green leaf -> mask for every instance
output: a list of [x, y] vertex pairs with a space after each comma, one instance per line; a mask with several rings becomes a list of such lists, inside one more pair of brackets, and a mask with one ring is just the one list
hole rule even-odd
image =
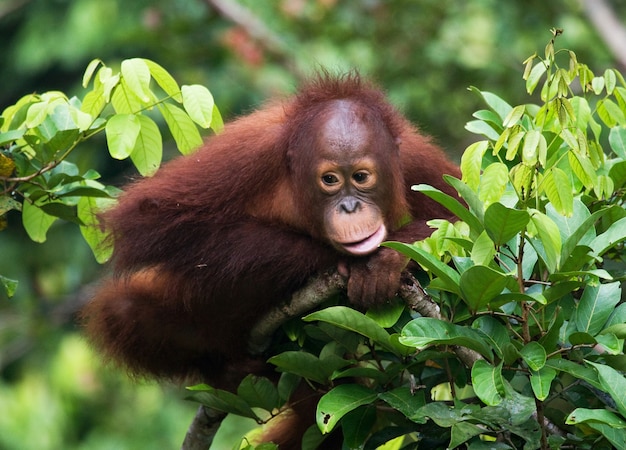
[[87, 87], [96, 69], [102, 64], [103, 64], [101, 60], [99, 59], [93, 59], [88, 65], [85, 71], [83, 76], [82, 83], [83, 88]]
[[107, 141], [109, 152], [113, 158], [121, 160], [130, 156], [135, 146], [139, 134], [141, 130], [141, 123], [137, 116], [133, 114], [115, 114], [108, 120], [105, 128]]
[[612, 248], [619, 243], [626, 239], [626, 217], [624, 217], [611, 224], [611, 226], [603, 233], [595, 238], [590, 244], [591, 247], [596, 255], [599, 256], [603, 255], [606, 251]]
[[530, 380], [531, 386], [535, 396], [538, 400], [543, 401], [549, 396], [550, 392], [551, 384], [556, 376], [557, 372], [553, 369], [549, 367], [542, 367], [539, 371], [531, 370]]
[[600, 332], [607, 321], [615, 306], [619, 303], [621, 295], [621, 289], [619, 281], [611, 283], [594, 285], [588, 284], [585, 288], [576, 309], [576, 313], [575, 320], [578, 331], [586, 332], [594, 336]]
[[547, 173], [542, 182], [542, 186], [545, 191], [548, 198], [554, 208], [563, 216], [571, 216], [573, 212], [573, 205], [574, 199], [572, 186], [568, 175], [562, 170], [557, 167], [552, 167]]
[[308, 315], [302, 320], [310, 322], [314, 321], [320, 321], [328, 323], [346, 330], [360, 334], [370, 339], [377, 344], [393, 352], [394, 348], [389, 341], [390, 337], [389, 333], [374, 320], [359, 312], [351, 308], [342, 306], [332, 306]]
[[18, 281], [0, 275], [0, 286], [1, 284], [6, 293], [9, 298], [13, 297], [18, 286]]
[[531, 216], [525, 211], [506, 207], [500, 203], [492, 203], [485, 212], [485, 218], [484, 220], [485, 228], [490, 237], [497, 246], [505, 244], [509, 241], [516, 235], [526, 228]]
[[[111, 80], [116, 82], [111, 99], [111, 103], [116, 113], [121, 114], [134, 114], [138, 113], [143, 109], [144, 103], [141, 98], [134, 93], [128, 85], [126, 80], [122, 78], [119, 81]], [[105, 96], [107, 92], [105, 87]]]
[[80, 230], [83, 237], [90, 247], [96, 260], [101, 264], [109, 260], [113, 251], [113, 244], [111, 240], [107, 239], [108, 235], [102, 228], [96, 214], [114, 205], [116, 201], [110, 198], [106, 198], [88, 197], [84, 196], [79, 199], [77, 206], [77, 214], [82, 223]]
[[525, 111], [525, 105], [518, 105], [513, 108], [504, 120], [502, 125], [506, 128], [510, 128], [518, 123], [522, 117]]
[[598, 422], [607, 424], [613, 428], [620, 429], [626, 428], [626, 421], [616, 415], [616, 414], [605, 409], [597, 409], [577, 408], [569, 414], [566, 420], [566, 424], [573, 425], [588, 422]]
[[333, 430], [342, 417], [360, 406], [370, 404], [377, 398], [377, 394], [373, 391], [365, 386], [353, 384], [344, 384], [334, 388], [320, 399], [317, 406], [316, 419], [317, 424], [322, 433], [326, 434]]
[[379, 394], [379, 398], [387, 403], [388, 405], [397, 410], [407, 417], [411, 417], [415, 415], [418, 409], [426, 404], [424, 393], [424, 391], [412, 392], [408, 386], [402, 386], [389, 391], [385, 391]]
[[499, 133], [488, 123], [480, 120], [476, 120], [474, 121], [470, 121], [466, 123], [465, 129], [473, 133], [478, 135], [482, 135], [493, 141], [497, 141], [499, 137]]
[[501, 371], [502, 365], [494, 366], [483, 360], [477, 360], [472, 367], [471, 372], [472, 385], [475, 392], [482, 402], [489, 406], [495, 406], [501, 403], [505, 395], [505, 389]]
[[203, 141], [201, 136], [193, 121], [189, 117], [183, 110], [169, 103], [159, 104], [159, 108], [176, 142], [179, 151], [183, 154], [189, 154], [202, 145]]
[[474, 87], [472, 87], [469, 89], [479, 94], [490, 108], [499, 116], [503, 122], [512, 109], [512, 108], [508, 103], [498, 96], [490, 92], [485, 91], [481, 91]]
[[483, 158], [485, 153], [489, 147], [489, 142], [484, 140], [483, 141], [479, 141], [472, 144], [466, 148], [461, 157], [460, 167], [462, 172], [462, 181], [466, 183], [471, 188], [476, 191], [477, 191], [480, 184], [480, 177]]
[[133, 163], [142, 176], [150, 176], [154, 174], [160, 166], [162, 158], [162, 138], [158, 127], [152, 119], [143, 115], [136, 116], [140, 125], [140, 130], [136, 138], [134, 147], [130, 156]]
[[[550, 273], [556, 272], [560, 262], [561, 240], [559, 230], [555, 223], [546, 215], [536, 210], [531, 210], [531, 221], [534, 225], [544, 251], [542, 258]], [[531, 241], [534, 246], [538, 243]], [[542, 253], [536, 248], [537, 252], [540, 254]]]
[[386, 242], [381, 245], [397, 250], [412, 259], [434, 274], [439, 277], [449, 291], [460, 295], [459, 282], [460, 284], [460, 276], [458, 272], [432, 255], [414, 245], [397, 242]]
[[122, 61], [121, 66], [121, 73], [126, 84], [132, 93], [144, 103], [148, 103], [151, 99], [151, 95], [149, 86], [150, 82], [150, 70], [144, 59], [138, 58], [133, 58]]
[[151, 60], [147, 59], [142, 59], [149, 69], [149, 70], [152, 77], [165, 93], [169, 95], [173, 99], [181, 104], [183, 100], [180, 87], [176, 81], [162, 66]]
[[484, 433], [484, 428], [474, 424], [467, 422], [460, 421], [454, 424], [451, 429], [451, 439], [449, 444], [447, 448], [462, 448], [461, 445], [473, 437]]
[[186, 398], [195, 401], [218, 411], [235, 414], [253, 419], [259, 421], [259, 418], [245, 401], [238, 396], [230, 392], [213, 388], [207, 385], [198, 385], [186, 388], [192, 393]]
[[[456, 216], [468, 225], [472, 231], [476, 232], [476, 236], [481, 232], [483, 228], [480, 222], [474, 214], [473, 214], [463, 205], [459, 201], [437, 189], [429, 185], [423, 184], [415, 185], [410, 188], [414, 191], [420, 192], [444, 206]], [[453, 187], [462, 183], [455, 178], [457, 182]]]
[[500, 358], [502, 358], [504, 354], [504, 347], [512, 341], [505, 326], [498, 320], [492, 317], [483, 315], [478, 317], [472, 324], [472, 328], [480, 331], [485, 339], [492, 344], [492, 347]]
[[203, 128], [208, 128], [211, 126], [214, 107], [214, 100], [212, 95], [207, 88], [201, 85], [190, 85], [182, 87], [183, 106], [193, 121]]
[[367, 439], [368, 436], [372, 433], [377, 417], [376, 409], [375, 405], [369, 404], [360, 407], [346, 414], [342, 420], [342, 431], [344, 438], [344, 445], [352, 449], [360, 448]]
[[403, 328], [399, 341], [404, 345], [411, 346], [420, 349], [432, 345], [457, 345], [466, 347], [476, 351], [489, 359], [493, 358], [491, 348], [483, 338], [480, 333], [473, 329], [457, 325], [437, 319], [425, 317], [415, 318]]
[[609, 143], [612, 150], [619, 157], [624, 160], [626, 159], [626, 126], [617, 126], [612, 128], [611, 129], [609, 135]]
[[502, 293], [509, 280], [508, 277], [486, 266], [473, 266], [462, 273], [460, 280], [460, 288], [462, 295], [471, 311], [478, 311], [482, 310], [497, 296]]
[[98, 88], [91, 91], [86, 94], [82, 101], [81, 106], [81, 111], [86, 113], [93, 117], [97, 117], [101, 114], [104, 109], [106, 105], [106, 99], [102, 88]]
[[400, 301], [395, 301], [388, 304], [382, 305], [378, 307], [368, 309], [366, 313], [367, 317], [372, 319], [380, 326], [384, 328], [391, 328], [398, 321], [405, 309], [405, 304]]
[[595, 368], [598, 374], [599, 380], [604, 391], [608, 393], [615, 402], [616, 406], [622, 417], [626, 417], [626, 378], [619, 372], [611, 367], [606, 365], [598, 364], [587, 361], [588, 364]]
[[494, 243], [489, 236], [484, 230], [478, 237], [475, 241], [472, 247], [471, 252], [471, 258], [475, 265], [489, 265], [493, 261], [496, 251]]
[[41, 243], [45, 242], [47, 231], [58, 218], [44, 212], [39, 205], [35, 205], [29, 201], [24, 201], [22, 212], [22, 221], [24, 228], [31, 239], [35, 242]]
[[219, 133], [223, 130], [224, 126], [224, 123], [221, 115], [216, 105], [214, 105], [212, 116], [212, 121], [211, 126], [215, 133]]
[[624, 114], [617, 104], [616, 104], [611, 100], [607, 98], [604, 98], [598, 101], [596, 108], [598, 115], [603, 122], [610, 128], [614, 127], [617, 125], [622, 125], [626, 122], [626, 118]]
[[505, 164], [497, 162], [491, 164], [485, 168], [480, 179], [479, 198], [487, 205], [500, 200], [506, 188], [509, 178], [509, 170]]
[[536, 342], [530, 342], [523, 347], [518, 351], [524, 360], [532, 370], [537, 371], [544, 367], [546, 360], [546, 352], [542, 345]]
[[588, 189], [593, 188], [596, 180], [596, 175], [595, 170], [588, 156], [582, 155], [576, 151], [570, 151], [568, 154], [568, 162], [573, 172], [576, 176], [583, 184]]
[[540, 131], [536, 130], [529, 130], [526, 134], [523, 145], [522, 150], [522, 162], [529, 166], [534, 166], [539, 160], [539, 151], [540, 143], [542, 139], [545, 141]]
[[295, 374], [322, 384], [327, 383], [335, 368], [322, 364], [319, 358], [307, 352], [299, 351], [288, 351], [272, 357], [267, 361], [277, 366], [280, 371], [285, 372], [289, 372]]
[[546, 367], [550, 367], [560, 372], [565, 372], [578, 379], [583, 380], [598, 389], [602, 389], [598, 376], [596, 371], [577, 363], [568, 360], [552, 358], [546, 361]]
[[277, 390], [273, 383], [264, 377], [260, 377], [250, 374], [244, 378], [238, 387], [237, 391], [237, 395], [243, 399], [250, 407], [258, 407], [271, 412], [272, 410], [281, 406], [281, 404]]
[[606, 89], [607, 94], [610, 95], [612, 94], [616, 86], [617, 82], [616, 76], [612, 69], [606, 69], [604, 73], [604, 77]]
[[609, 211], [609, 208], [604, 208], [590, 214], [588, 209], [580, 199], [576, 198], [573, 204], [573, 212], [572, 216], [568, 218], [556, 213], [550, 205], [547, 205], [546, 210], [547, 214], [555, 223], [560, 231], [563, 242], [561, 253], [561, 261], [566, 262], [573, 252], [576, 247], [580, 245], [590, 245], [595, 237], [595, 231], [593, 227], [596, 221]]
[[543, 75], [546, 71], [546, 65], [541, 60], [533, 67], [528, 76], [526, 80], [526, 89], [529, 94], [532, 94], [537, 86]]
[[626, 449], [626, 433], [621, 429], [617, 429], [607, 424], [594, 422], [587, 422], [586, 425], [590, 428], [598, 432], [608, 440], [612, 444], [613, 448], [620, 449]]

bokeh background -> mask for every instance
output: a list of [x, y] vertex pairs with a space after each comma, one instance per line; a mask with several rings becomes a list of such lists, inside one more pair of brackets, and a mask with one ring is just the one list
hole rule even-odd
[[[457, 159], [474, 137], [463, 126], [481, 106], [478, 98], [466, 89], [470, 86], [492, 91], [514, 104], [528, 102], [522, 78], [523, 61], [535, 52], [542, 53], [553, 26], [565, 30], [556, 47], [571, 49], [598, 74], [608, 67], [626, 69], [626, 3], [622, 0], [349, 0], [0, 0], [0, 111], [27, 93], [57, 90], [81, 96], [81, 76], [90, 59], [99, 58], [113, 68], [124, 58], [145, 57], [162, 64], [182, 84], [200, 83], [210, 88], [225, 119], [250, 111], [270, 97], [294, 92], [299, 82], [322, 68], [339, 73], [355, 68], [384, 87], [393, 103]], [[122, 372], [104, 365], [83, 340], [74, 314], [88, 296], [89, 290], [106, 269], [97, 265], [75, 226], [57, 221], [44, 245], [30, 242], [21, 228], [19, 215], [10, 215], [8, 228], [0, 232], [0, 274], [20, 281], [16, 295], [10, 299], [0, 292], [0, 450], [179, 448], [197, 405], [185, 402], [183, 388], [130, 379]], [[81, 167], [98, 169], [106, 183], [120, 184], [135, 174], [127, 163], [111, 162], [103, 139], [97, 139], [73, 157]]]

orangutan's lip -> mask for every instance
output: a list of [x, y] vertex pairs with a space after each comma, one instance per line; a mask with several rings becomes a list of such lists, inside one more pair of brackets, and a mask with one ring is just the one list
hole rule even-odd
[[385, 239], [387, 234], [386, 228], [384, 224], [380, 224], [382, 225], [372, 234], [363, 240], [351, 243], [345, 243], [341, 244], [346, 251], [354, 255], [366, 255], [376, 250]]

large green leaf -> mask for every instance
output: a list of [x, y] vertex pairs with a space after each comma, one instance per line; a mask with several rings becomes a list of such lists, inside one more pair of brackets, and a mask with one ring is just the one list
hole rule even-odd
[[499, 116], [503, 122], [510, 113], [513, 108], [504, 100], [495, 94], [487, 91], [481, 91], [477, 88], [472, 86], [470, 89], [472, 91], [479, 94], [490, 108]]
[[541, 369], [545, 365], [546, 359], [546, 352], [542, 345], [536, 342], [530, 342], [527, 344], [518, 351], [524, 360], [532, 370], [536, 371]]
[[377, 394], [373, 391], [365, 386], [353, 384], [344, 384], [334, 388], [320, 399], [317, 406], [316, 419], [317, 424], [322, 433], [328, 433], [332, 431], [342, 417], [360, 406], [370, 404], [377, 398]]
[[97, 218], [96, 214], [115, 204], [115, 200], [110, 198], [90, 197], [84, 196], [79, 199], [77, 207], [77, 213], [78, 217], [83, 223], [80, 227], [81, 234], [90, 247], [96, 259], [100, 263], [107, 262], [111, 257], [113, 249], [113, 244], [111, 240], [107, 239], [108, 233], [103, 231]]
[[605, 232], [598, 236], [590, 243], [590, 247], [592, 248], [596, 255], [600, 256], [620, 242], [626, 239], [626, 217], [625, 217], [611, 224], [611, 225]]
[[133, 163], [141, 175], [145, 176], [149, 176], [154, 174], [160, 166], [162, 158], [162, 138], [158, 127], [154, 121], [147, 116], [140, 115], [136, 117], [139, 120], [140, 130], [137, 136], [134, 147], [130, 156]]
[[511, 240], [517, 234], [524, 230], [530, 219], [530, 215], [525, 211], [506, 207], [500, 203], [494, 203], [489, 206], [485, 212], [485, 229], [495, 244], [499, 246], [504, 244]]
[[511, 339], [505, 326], [500, 321], [493, 317], [485, 315], [478, 317], [472, 324], [472, 328], [482, 332], [485, 339], [492, 344], [492, 347], [501, 359], [503, 356], [505, 346], [511, 342]]
[[469, 226], [472, 231], [478, 234], [482, 231], [482, 226], [478, 218], [457, 200], [430, 185], [421, 184], [419, 185], [412, 186], [412, 190], [420, 192], [441, 204]]
[[549, 396], [551, 388], [551, 384], [556, 376], [557, 372], [553, 369], [549, 367], [543, 367], [537, 371], [531, 369], [530, 381], [533, 392], [538, 400], [543, 401]]
[[470, 328], [457, 325], [434, 318], [421, 317], [413, 320], [406, 325], [403, 329], [399, 340], [402, 344], [420, 349], [432, 345], [457, 345], [466, 347], [476, 351], [488, 359], [493, 358], [491, 347], [482, 336], [479, 332]]
[[543, 178], [542, 185], [551, 204], [562, 216], [571, 216], [573, 213], [573, 203], [574, 199], [572, 189], [573, 191], [572, 185], [568, 176], [565, 172], [557, 167], [552, 167]]
[[215, 410], [251, 418], [256, 420], [260, 420], [259, 418], [245, 401], [237, 395], [227, 391], [217, 389], [204, 384], [193, 386], [186, 388], [192, 392], [188, 395], [187, 399], [196, 401]]
[[566, 424], [578, 424], [588, 422], [597, 422], [604, 423], [616, 429], [626, 429], [626, 421], [619, 417], [614, 413], [605, 409], [596, 409], [578, 408], [570, 413], [566, 420]]
[[621, 289], [619, 281], [605, 284], [587, 285], [584, 290], [576, 309], [575, 321], [578, 331], [586, 332], [594, 336], [600, 332], [617, 304], [619, 303], [621, 296]]
[[381, 245], [397, 250], [415, 261], [434, 274], [443, 282], [448, 291], [461, 295], [459, 285], [460, 281], [460, 277], [459, 273], [449, 266], [425, 251], [413, 245], [399, 242], [386, 242]]
[[626, 379], [624, 375], [611, 367], [607, 365], [594, 363], [587, 361], [588, 364], [596, 369], [600, 383], [604, 391], [608, 393], [614, 401], [616, 406], [622, 417], [626, 417]]
[[109, 152], [113, 158], [121, 160], [129, 157], [132, 153], [141, 130], [141, 123], [138, 117], [134, 114], [115, 114], [108, 120], [105, 128], [107, 141]]
[[133, 58], [122, 61], [121, 66], [121, 73], [126, 84], [130, 90], [137, 97], [145, 104], [150, 101], [151, 95], [149, 86], [150, 82], [150, 70], [144, 59], [138, 58]]
[[560, 372], [565, 372], [578, 379], [583, 380], [598, 389], [602, 389], [598, 376], [596, 371], [577, 363], [565, 359], [551, 358], [546, 361], [546, 367], [550, 367]]
[[475, 191], [477, 191], [480, 184], [480, 179], [483, 157], [489, 147], [489, 142], [485, 140], [471, 144], [462, 154], [461, 159], [460, 167], [463, 175], [462, 179], [469, 187]]
[[622, 160], [626, 160], [626, 126], [618, 126], [611, 128], [609, 135], [609, 143], [611, 148]]
[[42, 210], [40, 206], [32, 204], [30, 201], [24, 201], [22, 211], [22, 223], [30, 238], [34, 241], [40, 243], [45, 242], [47, 233], [48, 230], [57, 219], [57, 217], [47, 214]]
[[270, 411], [281, 406], [278, 391], [275, 385], [265, 377], [260, 377], [252, 375], [247, 375], [237, 388], [237, 395], [243, 399], [250, 407], [258, 407], [268, 411]]
[[491, 204], [500, 200], [506, 188], [509, 178], [509, 172], [508, 168], [504, 163], [496, 162], [489, 165], [483, 170], [480, 181], [479, 198], [486, 204]]
[[509, 280], [507, 276], [489, 267], [477, 265], [469, 268], [462, 273], [459, 286], [463, 297], [469, 307], [473, 311], [479, 311], [485, 308], [489, 302], [502, 293]]
[[333, 372], [342, 366], [348, 364], [348, 361], [338, 362], [336, 360], [330, 361], [322, 361], [317, 357], [310, 353], [302, 351], [287, 351], [272, 357], [267, 361], [277, 366], [280, 371], [293, 373], [316, 382], [323, 384], [328, 382]]
[[410, 388], [406, 386], [402, 386], [392, 390], [383, 392], [379, 395], [380, 399], [386, 402], [390, 406], [399, 411], [407, 417], [411, 417], [416, 414], [417, 410], [426, 404], [425, 398], [423, 389], [417, 392], [412, 392]]
[[147, 59], [142, 59], [149, 69], [149, 70], [152, 77], [156, 82], [171, 98], [180, 103], [182, 102], [181, 90], [175, 79], [161, 66], [155, 62]]
[[342, 422], [342, 431], [344, 439], [344, 446], [352, 449], [361, 448], [363, 444], [374, 428], [377, 417], [377, 409], [375, 405], [371, 404], [367, 404], [359, 407], [344, 415]]
[[375, 343], [393, 352], [395, 348], [389, 343], [390, 336], [388, 332], [374, 320], [359, 312], [351, 308], [342, 306], [332, 306], [308, 315], [302, 319], [305, 321], [320, 321], [329, 323], [340, 328], [360, 334], [370, 339]]
[[211, 126], [214, 107], [214, 100], [212, 95], [206, 87], [199, 85], [186, 85], [182, 87], [183, 105], [185, 109], [193, 121], [204, 128], [208, 128]]
[[497, 366], [493, 366], [484, 360], [477, 360], [474, 364], [471, 371], [472, 385], [475, 393], [486, 405], [495, 406], [501, 403], [506, 393], [501, 372], [502, 368], [501, 364]]
[[531, 210], [531, 221], [535, 227], [540, 242], [532, 239], [531, 243], [535, 248], [544, 261], [550, 273], [556, 272], [560, 262], [560, 256], [562, 244], [559, 230], [555, 223], [546, 215], [536, 210]]
[[182, 154], [189, 154], [203, 144], [203, 140], [195, 124], [183, 110], [173, 104], [167, 103], [158, 105], [160, 110], [176, 143], [179, 150]]

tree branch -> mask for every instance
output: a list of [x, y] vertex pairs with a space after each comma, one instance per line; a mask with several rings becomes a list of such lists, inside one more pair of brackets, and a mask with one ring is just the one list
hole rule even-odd
[[[253, 355], [259, 355], [268, 348], [277, 329], [288, 320], [296, 317], [300, 317], [323, 303], [331, 297], [341, 291], [346, 289], [347, 283], [337, 272], [323, 274], [311, 279], [307, 285], [293, 295], [291, 301], [287, 304], [280, 305], [268, 312], [253, 328], [250, 333], [249, 344], [249, 352]], [[209, 448], [224, 416], [201, 405], [187, 433], [181, 450], [196, 450]], [[439, 306], [428, 295], [412, 275], [406, 272], [402, 276], [402, 284], [399, 290], [398, 295], [411, 310], [418, 312], [422, 316], [442, 319]], [[479, 359], [483, 359], [481, 355], [474, 351], [464, 347], [454, 347], [454, 351], [462, 362], [469, 368]]]
[[605, 0], [580, 0], [585, 13], [598, 34], [605, 43], [615, 58], [622, 69], [626, 69], [626, 28], [618, 18], [612, 8], [609, 2]]
[[207, 4], [215, 10], [222, 17], [240, 27], [264, 49], [271, 54], [294, 75], [300, 80], [304, 80], [306, 76], [299, 68], [296, 63], [293, 53], [288, 45], [262, 21], [248, 9], [240, 4], [235, 0], [205, 0]]

